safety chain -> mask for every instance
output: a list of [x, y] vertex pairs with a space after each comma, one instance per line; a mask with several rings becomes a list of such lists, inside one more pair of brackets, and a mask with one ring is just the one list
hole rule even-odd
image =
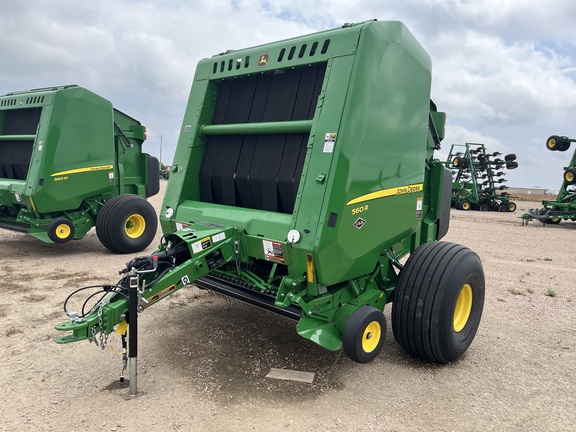
[[[109, 335], [104, 332], [103, 323], [103, 310], [104, 304], [100, 303], [98, 309], [98, 325], [91, 328], [91, 336], [88, 340], [90, 342], [94, 342], [96, 346], [99, 346], [103, 350], [107, 347], [108, 339]], [[99, 333], [99, 337], [97, 336]]]

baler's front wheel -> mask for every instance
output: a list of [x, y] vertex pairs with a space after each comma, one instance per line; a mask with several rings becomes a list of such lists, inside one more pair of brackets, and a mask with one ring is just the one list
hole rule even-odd
[[455, 360], [467, 350], [475, 336], [480, 322], [484, 302], [485, 280], [481, 262], [477, 254], [462, 245], [446, 242], [434, 242], [421, 245], [410, 256], [400, 273], [392, 307], [392, 323], [394, 336], [397, 341], [408, 353], [425, 360], [433, 362], [444, 363]]
[[65, 243], [74, 238], [75, 232], [75, 227], [73, 223], [69, 220], [65, 218], [61, 217], [55, 219], [48, 225], [47, 232], [49, 238], [55, 243]]
[[103, 245], [112, 252], [125, 254], [138, 252], [146, 248], [154, 238], [157, 228], [157, 219], [155, 211], [151, 204], [142, 197], [135, 195], [119, 195], [107, 201], [102, 208], [97, 218], [96, 225], [97, 235]]
[[385, 339], [386, 329], [386, 322], [384, 314], [379, 310], [370, 306], [362, 306], [352, 313], [347, 322], [344, 328], [343, 337], [343, 348], [346, 355], [356, 362], [363, 363], [367, 363], [371, 361], [380, 353]]

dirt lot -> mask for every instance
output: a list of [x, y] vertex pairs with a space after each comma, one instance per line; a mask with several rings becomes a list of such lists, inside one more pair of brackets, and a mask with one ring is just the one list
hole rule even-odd
[[[115, 283], [118, 271], [131, 256], [117, 256], [105, 251], [92, 231], [85, 239], [65, 245], [48, 245], [21, 234], [0, 231], [0, 271], [2, 299], [0, 306], [0, 387], [4, 393], [0, 427], [3, 431], [170, 431], [423, 431], [572, 431], [576, 422], [576, 270], [572, 253], [576, 237], [576, 222], [544, 227], [536, 222], [522, 227], [518, 215], [535, 203], [519, 203], [516, 214], [453, 211], [449, 239], [473, 248], [482, 258], [487, 279], [486, 304], [477, 337], [465, 356], [449, 365], [430, 365], [407, 356], [395, 342], [389, 325], [384, 351], [372, 364], [357, 365], [338, 352], [328, 352], [299, 337], [291, 321], [190, 287], [142, 313], [140, 326], [138, 387], [146, 393], [137, 398], [125, 400], [129, 390], [118, 385], [121, 368], [120, 337], [110, 336], [110, 348], [103, 350], [87, 342], [65, 345], [54, 344], [55, 324], [66, 319], [61, 306], [72, 289], [95, 283]], [[315, 373], [313, 384], [264, 378], [272, 367]]]

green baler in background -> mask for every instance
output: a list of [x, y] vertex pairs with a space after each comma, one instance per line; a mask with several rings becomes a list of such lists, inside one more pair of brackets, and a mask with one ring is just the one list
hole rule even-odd
[[121, 253], [134, 253], [147, 247], [155, 236], [157, 219], [154, 209], [145, 199], [159, 192], [158, 160], [142, 152], [142, 145], [145, 139], [145, 128], [136, 120], [115, 109], [109, 101], [81, 87], [72, 85], [10, 93], [0, 97], [0, 227], [25, 232], [45, 242], [64, 243], [73, 239], [81, 239], [96, 224], [98, 238], [111, 251]]
[[298, 320], [298, 334], [332, 351], [342, 348], [354, 361], [369, 362], [380, 352], [386, 332], [384, 306], [392, 301], [392, 328], [397, 341], [411, 354], [433, 362], [450, 362], [464, 353], [474, 338], [481, 318], [484, 298], [484, 275], [478, 255], [461, 245], [438, 241], [448, 231], [452, 176], [434, 154], [443, 137], [445, 117], [430, 100], [431, 66], [428, 55], [402, 23], [372, 21], [215, 56], [198, 63], [160, 217], [164, 238], [158, 251], [151, 256], [133, 258], [122, 272], [126, 275], [113, 287], [105, 287], [101, 298], [90, 310], [67, 311], [70, 321], [58, 325], [57, 330], [73, 332], [56, 340], [59, 344], [108, 335], [118, 323], [122, 333], [140, 311], [191, 283]]

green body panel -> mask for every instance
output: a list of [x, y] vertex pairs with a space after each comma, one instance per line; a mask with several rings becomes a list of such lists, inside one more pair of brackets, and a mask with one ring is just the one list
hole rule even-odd
[[[223, 235], [233, 251], [217, 252], [224, 259], [212, 260], [207, 277], [234, 284], [238, 291], [261, 296], [274, 311], [295, 307], [301, 312], [298, 333], [330, 350], [341, 347], [343, 327], [351, 313], [367, 303], [382, 310], [395, 289], [401, 259], [421, 244], [441, 238], [448, 228], [450, 181], [443, 163], [432, 157], [443, 136], [445, 116], [430, 101], [431, 71], [430, 58], [402, 23], [373, 21], [228, 53], [200, 61], [194, 77], [160, 217], [165, 238], [157, 253], [172, 255], [173, 248], [186, 243], [189, 250], [206, 247], [206, 251], [216, 251]], [[174, 272], [187, 275], [190, 282], [203, 275], [196, 270], [203, 260], [193, 255], [176, 260]], [[75, 339], [90, 338], [86, 323], [74, 323]], [[292, 178], [285, 175], [286, 164], [297, 159], [301, 165]], [[277, 194], [279, 200], [292, 198], [290, 205], [271, 210], [277, 203], [269, 197]], [[304, 98], [299, 89], [310, 88], [318, 97]], [[293, 153], [295, 141], [302, 146], [297, 158], [283, 157]], [[294, 109], [287, 117], [281, 109], [292, 102]], [[286, 179], [296, 188], [286, 193]], [[198, 283], [216, 286], [204, 277]], [[307, 115], [300, 105], [311, 104]], [[209, 229], [215, 230], [211, 237], [203, 235]], [[70, 330], [70, 325], [60, 325], [59, 330]], [[155, 275], [142, 275], [148, 282]], [[154, 284], [152, 291], [165, 289]], [[269, 152], [264, 160], [259, 152]], [[262, 202], [256, 199], [262, 190]], [[273, 147], [278, 139], [283, 145]], [[244, 197], [251, 194], [254, 202]]]
[[[93, 226], [102, 202], [115, 195], [129, 193], [146, 196], [147, 172], [147, 155], [142, 153], [142, 144], [145, 139], [145, 128], [136, 120], [115, 109], [109, 101], [86, 89], [76, 86], [66, 86], [11, 93], [0, 97], [0, 197], [0, 221], [5, 228], [19, 227], [44, 241], [50, 241], [46, 234], [46, 226], [57, 217], [64, 217], [72, 221], [76, 227], [75, 238], [81, 238]], [[26, 130], [26, 135], [19, 138], [13, 131]], [[29, 146], [30, 156], [23, 155], [23, 145]], [[14, 170], [17, 165], [20, 172]]]

